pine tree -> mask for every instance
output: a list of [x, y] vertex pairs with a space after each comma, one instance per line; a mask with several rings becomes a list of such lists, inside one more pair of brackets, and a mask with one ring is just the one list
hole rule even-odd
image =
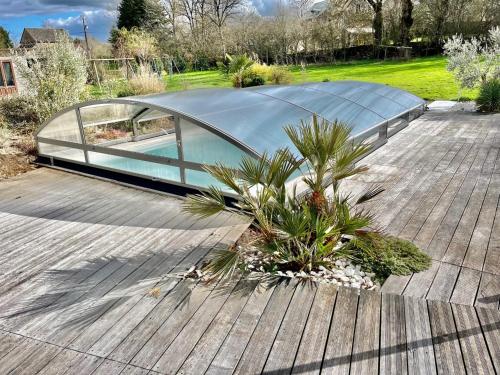
[[119, 13], [117, 23], [117, 29], [126, 28], [128, 31], [134, 27], [142, 28], [146, 20], [146, 7], [145, 0], [122, 0], [118, 7], [118, 11]]
[[13, 44], [10, 38], [9, 34], [7, 30], [1, 26], [0, 27], [0, 49], [5, 49], [14, 47], [13, 46]]

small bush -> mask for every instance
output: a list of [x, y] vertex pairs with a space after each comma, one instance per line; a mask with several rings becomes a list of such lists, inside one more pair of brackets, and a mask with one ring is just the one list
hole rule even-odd
[[249, 74], [248, 76], [244, 76], [242, 83], [242, 87], [250, 87], [264, 85], [265, 83], [265, 78], [262, 76], [254, 74]]
[[154, 73], [150, 67], [145, 65], [140, 65], [138, 70], [129, 81], [129, 91], [127, 91], [127, 94], [137, 95], [141, 95], [164, 92], [165, 88], [165, 85], [162, 79], [157, 75], [159, 74]]
[[429, 268], [431, 262], [431, 258], [412, 243], [408, 241], [394, 237], [381, 235], [376, 233], [371, 233], [364, 236], [356, 236], [347, 246], [347, 251], [352, 257], [354, 262], [360, 264], [365, 271], [375, 273], [376, 277], [382, 280], [386, 279], [390, 274], [401, 275], [408, 275], [415, 272], [419, 272]]
[[480, 90], [478, 97], [476, 101], [479, 110], [483, 112], [500, 112], [500, 79], [493, 79], [486, 82], [481, 85]]
[[287, 84], [292, 82], [293, 78], [290, 72], [286, 67], [282, 66], [275, 65], [270, 67], [269, 81], [274, 84]]
[[269, 80], [271, 75], [272, 67], [271, 67], [267, 65], [258, 63], [254, 63], [248, 70], [254, 75], [259, 76], [265, 79], [265, 80]]
[[116, 96], [119, 98], [123, 97], [134, 96], [135, 94], [135, 93], [129, 85], [126, 85], [126, 86], [118, 91], [117, 92]]
[[40, 119], [36, 111], [35, 99], [29, 96], [17, 95], [13, 95], [0, 99], [0, 113], [1, 121], [7, 126], [16, 131], [23, 132], [29, 132], [40, 123]]

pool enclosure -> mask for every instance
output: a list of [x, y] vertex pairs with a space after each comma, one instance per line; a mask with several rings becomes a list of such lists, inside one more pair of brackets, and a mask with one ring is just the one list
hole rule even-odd
[[203, 166], [220, 162], [237, 169], [241, 156], [246, 155], [258, 158], [266, 151], [271, 154], [281, 147], [289, 147], [293, 153], [297, 152], [283, 130], [283, 126], [300, 124], [301, 120], [310, 121], [314, 113], [331, 122], [338, 120], [351, 126], [353, 139], [371, 143], [375, 149], [383, 144], [394, 134], [423, 112], [425, 104], [423, 100], [404, 91], [380, 84], [350, 81], [339, 81], [285, 86], [262, 86], [245, 89], [207, 89], [79, 103], [58, 113], [42, 125], [36, 133], [39, 155], [53, 165], [82, 165], [113, 172], [198, 189], [203, 189], [217, 182], [203, 170]]

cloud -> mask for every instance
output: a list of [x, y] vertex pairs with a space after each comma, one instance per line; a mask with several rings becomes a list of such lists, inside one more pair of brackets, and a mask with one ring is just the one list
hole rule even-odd
[[[47, 27], [56, 27], [66, 29], [70, 35], [77, 37], [83, 37], [83, 31], [80, 16], [72, 16], [64, 18], [55, 18], [54, 15], [67, 14], [83, 14], [87, 17], [90, 34], [100, 40], [107, 40], [109, 32], [116, 20], [116, 10], [120, 0], [32, 0], [28, 1], [24, 0], [0, 0], [1, 18], [9, 18], [21, 20], [25, 17], [34, 16], [43, 17], [47, 17], [43, 24]], [[285, 0], [248, 0], [248, 9], [253, 9], [262, 16], [268, 16], [274, 14], [278, 3]], [[28, 23], [22, 23], [22, 27], [34, 27]]]
[[[109, 37], [109, 33], [116, 20], [116, 11], [104, 10], [93, 10], [82, 12], [86, 19], [88, 27], [88, 33], [95, 38], [101, 40], [105, 40]], [[53, 19], [49, 18], [44, 23], [44, 27], [58, 28], [62, 28], [68, 31], [71, 36], [76, 37], [83, 38], [83, 28], [81, 16], [74, 16], [72, 17]]]
[[0, 0], [1, 17], [3, 18], [27, 16], [32, 15], [48, 15], [57, 13], [72, 12], [82, 12], [92, 10], [116, 10], [119, 0], [104, 1], [100, 0], [33, 0], [29, 1], [23, 0]]
[[278, 5], [279, 1], [280, 0], [253, 0], [251, 1], [254, 7], [260, 15], [265, 16], [269, 16], [274, 14]]

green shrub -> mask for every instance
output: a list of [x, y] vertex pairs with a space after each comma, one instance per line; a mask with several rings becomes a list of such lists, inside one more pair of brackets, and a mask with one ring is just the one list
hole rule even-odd
[[33, 107], [42, 122], [58, 111], [72, 105], [81, 100], [87, 80], [87, 63], [84, 49], [75, 46], [69, 38], [65, 37], [55, 43], [41, 43], [30, 49], [23, 56], [16, 56], [19, 77], [23, 80], [25, 88], [29, 97], [34, 99]]
[[242, 83], [242, 87], [250, 87], [264, 85], [265, 83], [265, 78], [262, 76], [255, 74], [249, 74], [245, 76], [244, 75]]
[[408, 275], [415, 272], [419, 272], [429, 268], [431, 262], [431, 258], [412, 243], [408, 241], [394, 237], [381, 235], [376, 233], [370, 233], [364, 236], [358, 236], [352, 239], [347, 246], [346, 251], [353, 259], [354, 263], [360, 264], [365, 271], [375, 273], [376, 277], [383, 280], [392, 274], [399, 275]]
[[127, 85], [127, 86], [117, 91], [116, 96], [119, 98], [125, 97], [132, 96], [136, 95], [132, 88], [131, 87]]
[[287, 84], [292, 82], [293, 81], [293, 77], [291, 73], [286, 67], [277, 65], [274, 65], [270, 67], [269, 81], [274, 84]]
[[479, 94], [476, 101], [479, 110], [483, 112], [500, 112], [500, 79], [491, 79], [481, 85]]

